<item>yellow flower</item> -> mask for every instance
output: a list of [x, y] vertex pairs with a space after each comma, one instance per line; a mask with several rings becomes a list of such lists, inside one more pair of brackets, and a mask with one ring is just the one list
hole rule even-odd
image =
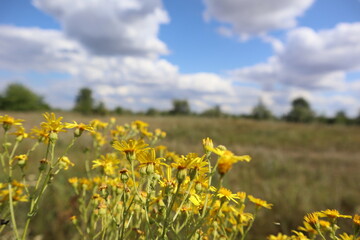
[[52, 133], [57, 133], [61, 131], [65, 132], [66, 131], [62, 129], [66, 126], [61, 122], [61, 121], [63, 117], [56, 118], [56, 117], [55, 113], [44, 113], [43, 115], [46, 121], [41, 123], [41, 127], [47, 130], [49, 133], [54, 132]]
[[14, 157], [15, 158], [13, 159], [18, 161], [18, 165], [22, 167], [25, 165], [28, 159], [28, 156], [25, 154], [20, 154], [22, 155], [18, 155]]
[[92, 132], [92, 136], [93, 136], [95, 140], [98, 145], [98, 146], [102, 146], [106, 143], [106, 139], [103, 135], [102, 133], [98, 132]]
[[163, 158], [156, 158], [156, 154], [155, 149], [152, 148], [148, 150], [140, 152], [137, 156], [137, 160], [140, 162], [139, 167], [140, 168], [146, 168], [146, 172], [149, 173], [147, 174], [154, 173], [154, 170], [158, 170], [158, 172], [161, 172], [161, 168], [159, 168], [159, 165], [167, 165], [163, 163], [160, 161], [165, 159]]
[[319, 212], [313, 212], [315, 213], [310, 213], [305, 216], [304, 219], [306, 222], [314, 226], [318, 226], [319, 222]]
[[336, 210], [334, 209], [330, 210], [332, 209], [328, 209], [324, 211], [321, 211], [319, 216], [321, 217], [325, 217], [325, 216], [331, 219], [342, 218], [353, 218], [349, 215], [342, 215]]
[[202, 170], [203, 167], [207, 165], [207, 164], [208, 163], [203, 161], [203, 157], [197, 157], [199, 156], [195, 153], [189, 153], [188, 155], [179, 157], [180, 158], [175, 158], [174, 161], [176, 163], [172, 163], [171, 165], [173, 168], [181, 170], [182, 169], [193, 169]]
[[360, 239], [358, 238], [355, 239], [353, 235], [349, 235], [346, 233], [341, 234], [339, 235], [341, 240], [355, 240]]
[[290, 237], [284, 234], [280, 233], [276, 234], [278, 235], [271, 235], [266, 239], [269, 240], [290, 240]]
[[73, 121], [73, 123], [65, 123], [65, 128], [72, 129], [72, 128], [76, 128], [74, 134], [77, 137], [81, 135], [84, 131], [88, 131], [88, 132], [92, 133], [94, 132], [94, 128], [92, 126], [88, 125], [87, 125], [83, 123], [78, 124], [76, 121]]
[[236, 193], [238, 197], [241, 201], [242, 202], [244, 203], [246, 198], [246, 192], [238, 192]]
[[289, 239], [294, 240], [308, 240], [310, 239], [301, 232], [298, 232], [293, 230], [292, 232], [293, 232], [297, 235], [293, 236], [295, 235], [291, 236], [291, 238]]
[[104, 129], [108, 126], [108, 123], [103, 122], [97, 119], [95, 119], [91, 121], [90, 124], [93, 128], [97, 130]]
[[234, 199], [238, 199], [240, 198], [236, 195], [238, 194], [233, 194], [230, 190], [222, 187], [222, 188], [219, 189], [217, 196], [222, 200], [227, 199], [229, 201], [233, 201], [237, 203], [238, 202]]
[[262, 200], [258, 198], [256, 198], [251, 195], [249, 195], [248, 198], [250, 201], [254, 203], [257, 207], [258, 208], [263, 207], [269, 209], [271, 209], [273, 205], [274, 204], [270, 204], [268, 203], [264, 200]]
[[28, 137], [28, 133], [25, 132], [25, 128], [22, 126], [17, 126], [17, 130], [13, 133], [10, 134], [17, 136], [16, 139], [18, 141], [22, 141], [23, 139]]
[[72, 162], [70, 160], [67, 156], [64, 156], [59, 159], [59, 164], [60, 168], [63, 168], [64, 170], [68, 170], [69, 166], [73, 166], [76, 165]]
[[120, 141], [115, 141], [114, 145], [113, 143], [113, 148], [115, 148], [115, 149], [125, 153], [129, 161], [132, 160], [134, 160], [136, 153], [146, 150], [148, 145], [142, 140], [135, 140], [131, 139], [127, 141], [123, 140], [119, 142]]
[[214, 153], [218, 155], [219, 156], [218, 163], [218, 172], [222, 175], [226, 174], [232, 167], [233, 164], [239, 161], [245, 161], [249, 162], [252, 158], [248, 155], [239, 156], [233, 155], [235, 154], [228, 150], [223, 146], [219, 146], [215, 148], [211, 147], [211, 144], [205, 146], [205, 149]]
[[310, 222], [306, 221], [304, 221], [303, 224], [305, 226], [302, 226], [298, 227], [298, 231], [299, 230], [309, 233], [313, 235], [317, 235], [318, 233], [318, 231], [311, 225], [315, 225], [317, 223], [313, 221], [311, 222], [313, 224], [310, 224]]
[[31, 129], [31, 137], [34, 138], [38, 139], [40, 142], [44, 142], [47, 143], [49, 138], [49, 134], [50, 135], [48, 131], [46, 131], [48, 130], [42, 127], [40, 128], [37, 127], [35, 127]]
[[353, 218], [353, 223], [356, 225], [360, 226], [360, 216], [356, 214], [355, 214]]
[[203, 146], [205, 150], [206, 151], [210, 151], [207, 149], [213, 149], [214, 146], [213, 143], [212, 139], [211, 139], [208, 137], [202, 140]]
[[202, 203], [202, 201], [199, 195], [195, 194], [193, 194], [189, 197], [189, 201], [195, 205], [196, 206], [200, 206]]
[[22, 122], [25, 120], [20, 119], [16, 119], [10, 116], [6, 115], [4, 116], [0, 116], [0, 122], [3, 126], [4, 130], [7, 131], [14, 125], [22, 125], [21, 121]]
[[100, 158], [93, 161], [92, 160], [93, 164], [92, 169], [99, 167], [102, 167], [106, 175], [112, 175], [115, 173], [115, 169], [117, 169], [117, 165], [120, 161], [117, 159], [115, 154], [106, 154], [105, 156], [103, 155], [100, 156]]

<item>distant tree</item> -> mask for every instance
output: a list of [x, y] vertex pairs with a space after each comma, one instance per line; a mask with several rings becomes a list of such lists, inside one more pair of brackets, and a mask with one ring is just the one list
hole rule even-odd
[[100, 115], [105, 115], [109, 112], [108, 111], [104, 103], [105, 102], [100, 101], [97, 105], [93, 110], [93, 113]]
[[212, 117], [220, 117], [222, 114], [221, 109], [219, 105], [217, 105], [209, 109], [204, 111], [201, 115], [203, 116]]
[[83, 114], [90, 114], [93, 112], [94, 106], [94, 101], [92, 95], [92, 90], [88, 88], [84, 88], [80, 89], [76, 99], [74, 110]]
[[251, 118], [253, 118], [259, 120], [267, 120], [273, 118], [273, 116], [271, 112], [265, 105], [261, 100], [253, 109], [251, 114]]
[[349, 121], [348, 117], [347, 117], [345, 112], [341, 110], [342, 111], [338, 111], [335, 116], [334, 119], [334, 123], [337, 124], [347, 124]]
[[130, 115], [134, 113], [132, 111], [128, 109], [124, 109], [123, 107], [119, 106], [117, 107], [113, 110], [113, 113], [120, 115]]
[[177, 115], [186, 115], [190, 114], [190, 108], [189, 104], [187, 100], [184, 100], [174, 99], [172, 103], [173, 103], [173, 108], [170, 112], [170, 114]]
[[146, 111], [145, 115], [152, 116], [157, 116], [161, 114], [162, 113], [158, 110], [154, 108], [150, 108]]
[[315, 119], [315, 115], [313, 111], [312, 111], [309, 103], [303, 98], [297, 98], [292, 101], [292, 108], [291, 110], [285, 117], [286, 120], [292, 122], [305, 122], [303, 123], [311, 122]]
[[356, 124], [360, 125], [360, 110], [357, 117], [356, 116], [354, 120], [355, 124]]
[[50, 109], [50, 106], [44, 102], [43, 97], [36, 94], [26, 87], [21, 84], [14, 83], [9, 85], [6, 89], [3, 96], [0, 99], [0, 109], [5, 110], [19, 111], [42, 110], [46, 110]]

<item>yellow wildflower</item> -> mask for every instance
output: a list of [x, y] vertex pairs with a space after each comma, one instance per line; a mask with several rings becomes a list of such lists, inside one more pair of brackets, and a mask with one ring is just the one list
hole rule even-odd
[[47, 143], [49, 138], [49, 134], [50, 135], [48, 131], [46, 131], [48, 130], [42, 127], [40, 128], [37, 127], [35, 127], [31, 129], [31, 137], [34, 138], [38, 139], [40, 142], [44, 142]]
[[102, 146], [106, 143], [106, 139], [103, 135], [102, 133], [98, 132], [92, 132], [92, 136], [94, 137], [96, 144], [98, 144], [98, 146]]
[[339, 235], [341, 240], [359, 240], [360, 238], [354, 238], [354, 236], [352, 235], [348, 235], [347, 233], [343, 233]]
[[206, 144], [205, 149], [214, 153], [218, 155], [219, 156], [218, 163], [218, 172], [222, 175], [226, 174], [232, 167], [233, 164], [239, 161], [245, 161], [249, 162], [252, 158], [248, 155], [239, 156], [233, 155], [235, 154], [228, 150], [223, 146], [219, 146], [216, 148], [210, 147], [212, 146]]
[[290, 237], [292, 238], [289, 239], [294, 240], [308, 240], [310, 239], [301, 232], [299, 232], [292, 230], [294, 231], [291, 231], [295, 233], [295, 237], [294, 235]]
[[72, 162], [70, 160], [67, 156], [64, 156], [59, 159], [59, 164], [60, 168], [63, 168], [64, 170], [68, 170], [69, 166], [73, 166], [76, 165]]
[[360, 226], [360, 215], [355, 214], [353, 218], [353, 223], [356, 225]]
[[14, 125], [22, 125], [21, 121], [22, 122], [25, 120], [20, 119], [16, 119], [10, 116], [6, 115], [4, 116], [0, 116], [0, 122], [3, 126], [4, 130], [7, 131]]
[[155, 149], [152, 148], [148, 150], [140, 152], [137, 156], [137, 160], [140, 162], [139, 167], [140, 168], [146, 168], [146, 173], [151, 174], [149, 173], [154, 173], [155, 170], [158, 170], [158, 172], [161, 172], [161, 168], [159, 168], [159, 165], [167, 165], [165, 164], [160, 161], [165, 159], [163, 158], [156, 158], [156, 154]]
[[108, 123], [103, 122], [97, 119], [95, 119], [91, 121], [90, 124], [94, 129], [98, 130], [105, 129], [108, 125]]
[[258, 198], [256, 198], [251, 195], [250, 196], [249, 194], [248, 199], [255, 204], [257, 208], [264, 207], [264, 208], [271, 209], [273, 205], [274, 204], [270, 204], [268, 203], [264, 200], [262, 200]]
[[136, 153], [146, 150], [148, 145], [142, 140], [135, 140], [131, 139], [127, 141], [124, 140], [120, 141], [115, 141], [114, 145], [113, 143], [113, 148], [115, 148], [115, 149], [125, 153], [129, 161], [134, 160], [135, 158]]
[[115, 154], [106, 154], [105, 156], [103, 155], [100, 156], [100, 158], [93, 161], [92, 160], [93, 164], [92, 168], [102, 167], [103, 170], [106, 175], [112, 175], [115, 173], [115, 169], [117, 169], [117, 165], [120, 161], [117, 159]]
[[17, 130], [13, 133], [10, 134], [17, 136], [16, 139], [18, 141], [22, 141], [23, 139], [28, 137], [28, 133], [25, 132], [25, 128], [22, 126], [17, 126]]
[[317, 212], [313, 212], [315, 213], [310, 213], [305, 216], [304, 219], [307, 223], [312, 224], [314, 226], [318, 226], [319, 222], [319, 213]]
[[57, 133], [61, 131], [66, 131], [62, 129], [66, 126], [60, 121], [64, 118], [62, 117], [56, 118], [56, 117], [55, 113], [44, 113], [43, 115], [46, 121], [41, 123], [41, 127], [47, 130], [49, 133], [54, 132], [52, 133]]
[[73, 123], [65, 123], [65, 128], [72, 129], [72, 128], [76, 128], [74, 134], [77, 137], [81, 135], [84, 131], [88, 131], [88, 132], [92, 133], [94, 132], [94, 128], [92, 126], [88, 125], [87, 125], [83, 123], [78, 124], [76, 121], [73, 121]]
[[342, 215], [336, 210], [334, 209], [330, 210], [332, 209], [328, 209], [324, 211], [321, 211], [319, 216], [321, 217], [325, 217], [325, 216], [329, 218], [335, 220], [333, 219], [340, 218], [353, 218], [349, 215]]
[[226, 200], [230, 201], [233, 201], [237, 203], [238, 202], [234, 199], [238, 199], [240, 198], [236, 195], [238, 194], [233, 194], [230, 190], [222, 187], [222, 188], [219, 189], [217, 196], [222, 200], [228, 199]]
[[28, 156], [25, 154], [20, 154], [22, 155], [18, 155], [14, 157], [15, 158], [13, 159], [18, 161], [18, 165], [22, 167], [25, 166], [26, 163], [28, 159]]
[[278, 235], [271, 235], [266, 239], [269, 240], [290, 240], [290, 237], [284, 234], [280, 233], [276, 234]]

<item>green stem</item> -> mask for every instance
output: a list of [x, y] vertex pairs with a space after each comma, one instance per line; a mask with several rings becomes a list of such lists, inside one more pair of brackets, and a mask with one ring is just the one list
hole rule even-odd
[[187, 200], [190, 193], [191, 187], [192, 189], [193, 181], [190, 182], [192, 183], [190, 183], [186, 192], [186, 196], [183, 199], [177, 211], [174, 216], [172, 221], [174, 222], [176, 219], [181, 210], [182, 207], [186, 200]]
[[244, 240], [246, 237], [250, 229], [251, 229], [257, 215], [257, 213], [258, 209], [256, 209], [254, 214], [254, 218], [253, 219], [248, 226], [245, 231], [241, 238], [241, 240]]
[[166, 214], [166, 216], [164, 220], [163, 227], [163, 231], [161, 237], [161, 239], [164, 239], [167, 231], [168, 227], [169, 224], [168, 219], [170, 216], [173, 206], [180, 191], [180, 189], [182, 182], [178, 182], [178, 184], [176, 192], [174, 196], [172, 197], [171, 202], [167, 209]]
[[16, 238], [16, 239], [20, 239], [19, 234], [17, 229], [17, 225], [16, 222], [13, 202], [12, 189], [11, 178], [12, 172], [12, 168], [10, 165], [9, 170], [9, 181], [8, 185], [9, 195], [9, 204], [11, 219], [13, 228]]

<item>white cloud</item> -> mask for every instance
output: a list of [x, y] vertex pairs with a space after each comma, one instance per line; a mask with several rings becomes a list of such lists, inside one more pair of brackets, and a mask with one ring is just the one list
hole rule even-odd
[[30, 70], [42, 71], [51, 70], [55, 70], [70, 71], [71, 66], [67, 65], [69, 61], [74, 61], [80, 54], [84, 54], [82, 48], [75, 42], [65, 38], [61, 32], [56, 30], [45, 30], [38, 28], [25, 28], [0, 25], [0, 67], [5, 69], [17, 71]]
[[275, 48], [275, 55], [270, 58], [267, 62], [248, 67], [235, 70], [231, 73], [235, 79], [241, 82], [257, 82], [263, 84], [263, 86], [273, 86], [280, 83], [289, 86], [296, 86], [306, 89], [335, 89], [340, 90], [344, 88], [346, 73], [350, 71], [356, 71], [360, 70], [360, 23], [354, 23], [350, 24], [340, 24], [332, 29], [316, 32], [308, 28], [300, 28], [292, 30], [287, 35], [287, 40], [283, 43], [281, 48]]
[[[245, 40], [249, 37], [256, 35], [261, 35], [273, 30], [284, 29], [295, 27], [297, 25], [296, 18], [300, 16], [313, 4], [314, 0], [251, 0], [253, 1], [245, 0], [204, 0], [206, 8], [204, 14], [204, 18], [208, 21], [214, 19], [220, 22], [231, 26], [233, 33], [239, 35], [241, 39]], [[228, 31], [226, 35], [230, 35]]]
[[166, 54], [168, 50], [164, 42], [158, 39], [159, 25], [169, 22], [169, 18], [162, 6], [161, 0], [149, 0], [145, 1], [139, 0], [126, 0], [122, 1], [114, 0], [79, 0], [75, 1], [71, 0], [33, 0], [33, 4], [38, 8], [56, 18], [61, 24], [66, 35], [78, 41], [92, 53], [100, 55], [105, 55], [142, 56], [153, 57], [162, 54]]

